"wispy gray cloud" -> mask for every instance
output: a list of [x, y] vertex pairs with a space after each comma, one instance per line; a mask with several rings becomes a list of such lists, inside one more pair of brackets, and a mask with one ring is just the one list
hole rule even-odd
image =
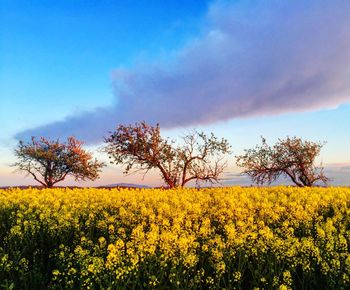
[[245, 175], [241, 173], [235, 172], [226, 172], [220, 180], [220, 184], [225, 185], [223, 186], [236, 185], [247, 186], [253, 184], [249, 176]]
[[350, 163], [332, 163], [334, 164], [329, 164], [325, 166], [325, 174], [332, 179], [331, 185], [337, 185], [350, 186]]
[[115, 105], [69, 117], [62, 121], [18, 133], [18, 138], [34, 135], [61, 137], [74, 134], [90, 143], [99, 142], [115, 125], [143, 120], [154, 123], [159, 122], [163, 127], [190, 126], [241, 117], [277, 114], [288, 112], [303, 111], [334, 107], [350, 101], [350, 1], [342, 0], [312, 1], [263, 1], [217, 2], [212, 5], [208, 12], [206, 24], [201, 35], [175, 54], [169, 62], [140, 66], [130, 70], [115, 70], [113, 80], [116, 99]]

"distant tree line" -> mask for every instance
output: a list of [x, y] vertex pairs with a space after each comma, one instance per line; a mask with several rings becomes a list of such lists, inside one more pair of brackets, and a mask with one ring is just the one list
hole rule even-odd
[[[202, 132], [192, 131], [181, 137], [179, 142], [161, 136], [159, 124], [152, 126], [144, 122], [133, 125], [120, 125], [104, 139], [103, 151], [108, 154], [111, 163], [124, 166], [126, 175], [131, 172], [140, 171], [147, 175], [148, 170], [157, 169], [168, 188], [184, 187], [188, 182], [192, 181], [198, 184], [202, 182], [218, 183], [227, 165], [225, 157], [231, 153], [231, 147], [226, 139], [217, 137], [212, 133], [208, 135]], [[315, 160], [325, 143], [307, 141], [294, 137], [285, 139], [279, 139], [277, 143], [270, 147], [262, 137], [262, 144], [245, 150], [244, 154], [236, 156], [236, 164], [243, 169], [243, 174], [248, 175], [255, 184], [270, 184], [283, 176], [299, 187], [327, 184], [330, 179], [325, 176], [322, 166], [315, 166]], [[83, 143], [72, 136], [65, 143], [58, 140], [49, 140], [43, 137], [39, 139], [33, 138], [27, 143], [20, 141], [15, 151], [17, 161], [14, 166], [30, 175], [44, 187], [52, 187], [57, 183], [64, 180], [67, 176], [71, 176], [78, 180], [94, 180], [98, 178], [102, 168], [105, 164], [93, 158], [92, 153], [82, 148]]]

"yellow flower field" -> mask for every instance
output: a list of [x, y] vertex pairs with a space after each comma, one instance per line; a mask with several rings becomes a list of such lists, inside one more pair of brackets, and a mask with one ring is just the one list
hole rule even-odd
[[296, 188], [290, 187], [248, 188], [232, 187], [228, 188], [163, 190], [157, 189], [132, 190], [84, 189], [23, 189], [0, 190], [0, 288], [8, 289], [174, 289], [350, 289], [350, 188]]

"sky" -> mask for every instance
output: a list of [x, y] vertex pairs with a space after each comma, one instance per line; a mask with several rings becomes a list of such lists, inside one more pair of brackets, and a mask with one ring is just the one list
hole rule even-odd
[[[43, 136], [63, 140], [71, 134], [86, 142], [86, 147], [102, 160], [108, 159], [100, 150], [103, 138], [119, 124], [127, 124], [145, 120], [151, 124], [160, 123], [164, 136], [175, 138], [194, 128], [227, 138], [232, 146], [233, 155], [238, 155], [259, 142], [262, 134], [271, 145], [280, 138], [295, 136], [314, 141], [327, 141], [317, 162], [322, 164], [335, 185], [350, 185], [350, 2], [344, 0], [276, 1], [196, 1], [142, 1], [34, 1], [0, 0], [0, 152], [0, 186], [34, 184], [33, 180], [18, 172], [11, 165], [16, 161], [13, 152], [19, 140], [26, 140], [32, 136]], [[140, 174], [123, 176], [121, 167], [112, 165], [105, 168], [98, 181], [78, 183], [83, 186], [128, 182], [158, 186], [162, 182], [156, 173], [150, 173], [144, 180]], [[224, 175], [226, 184], [251, 184], [248, 179], [239, 175], [239, 171], [231, 155]], [[68, 178], [62, 185], [78, 184]]]

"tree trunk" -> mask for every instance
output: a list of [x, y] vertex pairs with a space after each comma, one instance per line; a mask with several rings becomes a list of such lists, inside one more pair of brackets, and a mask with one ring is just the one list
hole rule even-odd
[[49, 175], [47, 183], [47, 188], [52, 188], [54, 184], [53, 179], [54, 178], [50, 175]]

